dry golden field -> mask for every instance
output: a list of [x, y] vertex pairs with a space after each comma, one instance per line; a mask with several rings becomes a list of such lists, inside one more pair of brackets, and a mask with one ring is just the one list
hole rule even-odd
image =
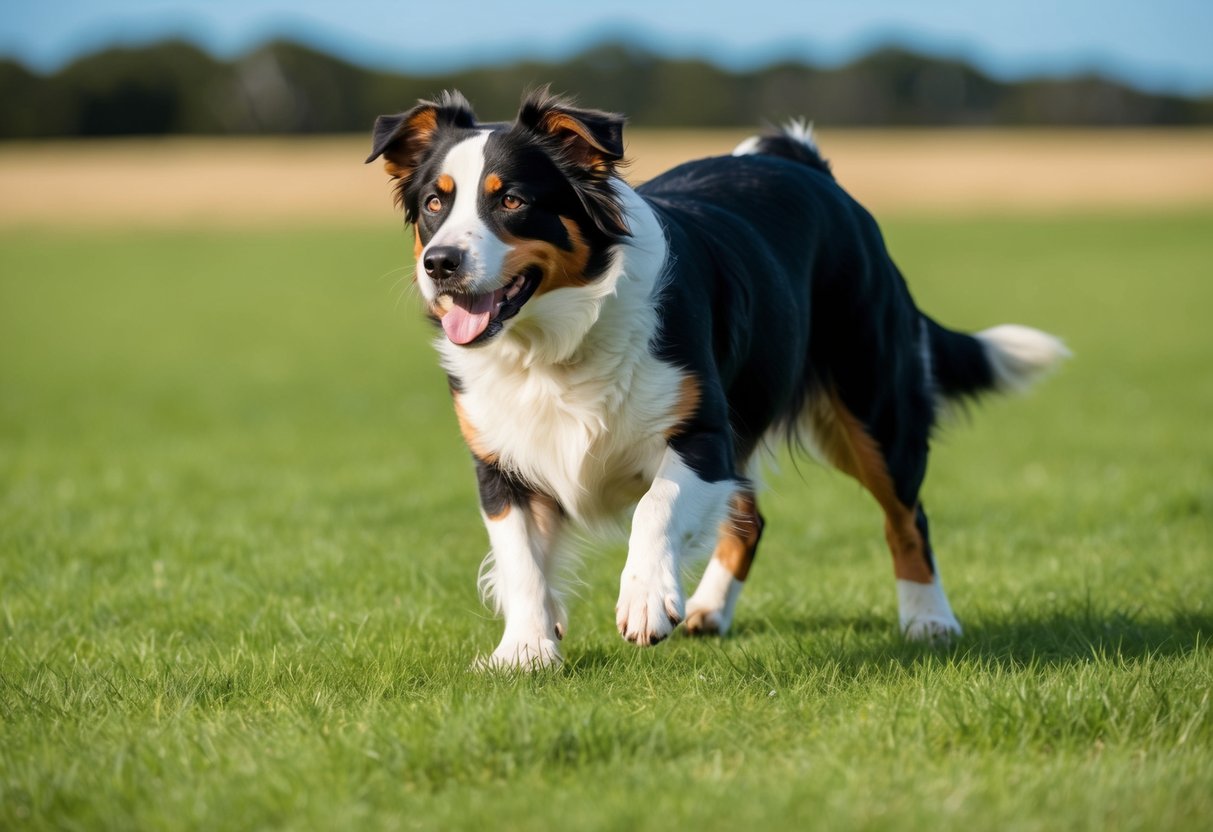
[[[108, 227], [138, 225], [168, 227], [197, 224], [221, 227], [260, 227], [292, 224], [357, 225], [394, 222], [389, 187], [379, 164], [362, 165], [369, 144], [365, 135], [304, 138], [184, 138], [0, 143], [0, 227]], [[1213, 130], [1035, 131], [979, 130], [863, 131], [821, 130], [820, 143], [841, 184], [878, 215], [890, 213], [955, 214], [985, 213], [1114, 212], [1213, 205]], [[679, 161], [727, 152], [750, 131], [730, 130], [651, 131], [637, 128], [628, 133], [629, 180], [640, 183]]]

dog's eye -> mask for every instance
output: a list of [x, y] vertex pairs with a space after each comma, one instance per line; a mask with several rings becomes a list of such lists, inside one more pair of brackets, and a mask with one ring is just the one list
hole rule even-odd
[[436, 213], [442, 210], [443, 204], [441, 199], [436, 195], [431, 195], [426, 201], [425, 206], [426, 210], [431, 213]]
[[522, 199], [513, 194], [507, 194], [502, 197], [501, 206], [507, 210], [516, 210], [525, 204]]

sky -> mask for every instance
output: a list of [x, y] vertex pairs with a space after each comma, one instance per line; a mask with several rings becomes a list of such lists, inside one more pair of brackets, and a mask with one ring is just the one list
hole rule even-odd
[[670, 55], [704, 57], [730, 68], [750, 68], [790, 57], [833, 66], [891, 42], [936, 55], [963, 58], [1001, 79], [1095, 71], [1148, 90], [1196, 94], [1213, 93], [1213, 0], [867, 0], [616, 0], [605, 4], [574, 0], [427, 0], [408, 3], [383, 0], [173, 0], [5, 0], [0, 22], [0, 55], [16, 58], [37, 71], [51, 72], [77, 57], [113, 45], [136, 45], [182, 35], [221, 57], [233, 57], [272, 38], [289, 36], [365, 66], [433, 74], [515, 58], [562, 58], [604, 38], [624, 36]]

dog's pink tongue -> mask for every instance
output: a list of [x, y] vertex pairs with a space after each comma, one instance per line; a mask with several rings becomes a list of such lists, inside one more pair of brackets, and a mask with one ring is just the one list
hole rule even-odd
[[471, 297], [457, 296], [448, 312], [440, 319], [445, 333], [450, 341], [459, 345], [464, 345], [474, 340], [487, 328], [498, 299], [498, 291]]

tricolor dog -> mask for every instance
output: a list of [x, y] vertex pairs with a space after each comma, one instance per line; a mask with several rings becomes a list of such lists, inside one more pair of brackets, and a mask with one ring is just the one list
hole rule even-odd
[[[689, 634], [726, 633], [764, 528], [753, 480], [761, 451], [788, 440], [857, 479], [879, 503], [893, 563], [902, 632], [912, 640], [944, 640], [962, 632], [943, 590], [920, 495], [935, 417], [950, 400], [1023, 387], [1066, 354], [1060, 340], [1034, 329], [1008, 324], [971, 335], [945, 329], [917, 308], [870, 215], [837, 184], [808, 130], [798, 126], [744, 141], [731, 155], [688, 162], [634, 189], [620, 177], [623, 119], [540, 92], [526, 95], [514, 123], [481, 124], [462, 95], [452, 92], [376, 121], [370, 162], [382, 155], [415, 236], [416, 283], [439, 332], [436, 341], [464, 439], [474, 458], [482, 514], [492, 548], [480, 578], [485, 595], [505, 619], [504, 636], [483, 665], [531, 668], [558, 662], [568, 620], [554, 576], [571, 545], [571, 532], [615, 528], [630, 515], [628, 553], [620, 581], [615, 623], [624, 638], [638, 645], [657, 645], [682, 622]], [[713, 552], [696, 591], [685, 597], [681, 569], [697, 550]]]

